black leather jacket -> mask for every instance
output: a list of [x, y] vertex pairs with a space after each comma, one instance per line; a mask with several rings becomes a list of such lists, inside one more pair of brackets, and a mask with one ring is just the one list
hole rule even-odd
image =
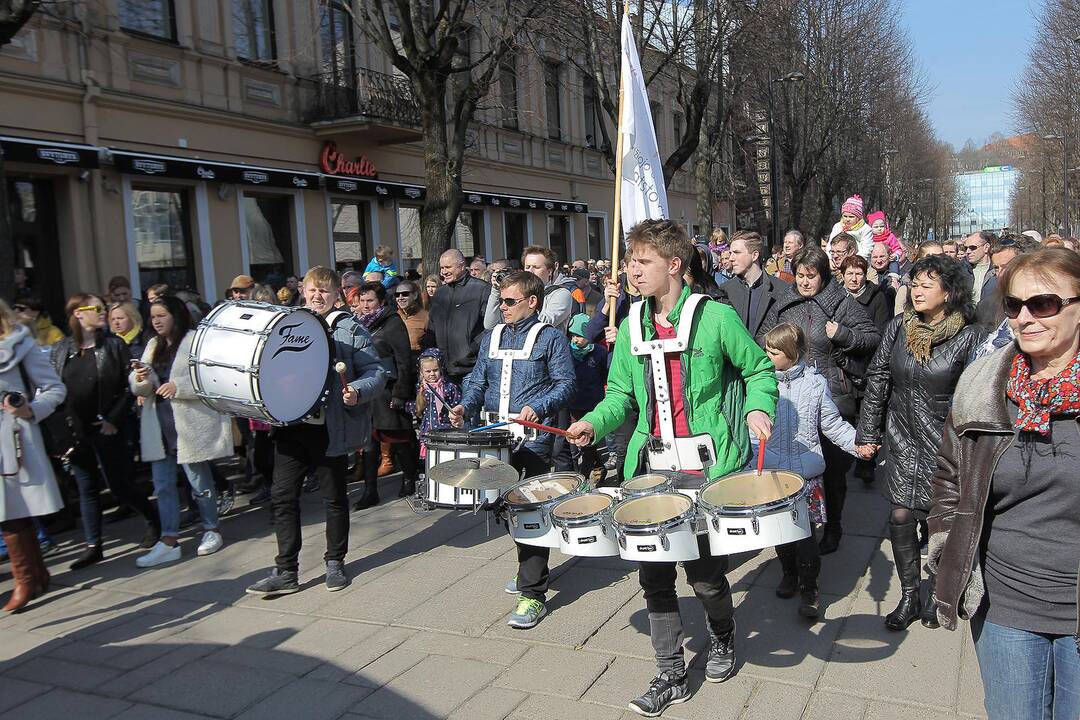
[[[406, 401], [415, 399], [416, 384], [408, 333], [404, 323], [396, 312], [390, 311], [385, 313], [369, 327], [375, 348], [391, 379], [382, 393], [373, 400], [373, 426], [379, 430], [411, 430], [413, 426], [411, 417], [404, 409]], [[399, 408], [391, 408], [389, 404], [392, 397], [401, 403]]]
[[[129, 366], [131, 357], [129, 347], [118, 337], [100, 333], [94, 349], [98, 378], [98, 413], [102, 418], [118, 428], [122, 427], [130, 415], [133, 399], [130, 393], [128, 383]], [[71, 337], [66, 337], [51, 347], [50, 361], [62, 379], [68, 360], [76, 353], [74, 341]], [[79, 424], [80, 418], [71, 418]]]
[[484, 318], [491, 287], [487, 282], [474, 278], [466, 272], [457, 282], [440, 286], [431, 300], [428, 329], [422, 344], [426, 347], [436, 347], [443, 352], [447, 371], [454, 376], [464, 376], [470, 372], [475, 364], [480, 338], [485, 329]]
[[881, 343], [868, 368], [856, 440], [860, 444], [877, 444], [883, 446], [887, 495], [893, 503], [908, 508], [929, 511], [933, 499], [930, 478], [935, 468], [945, 422], [957, 383], [975, 349], [982, 343], [983, 333], [977, 325], [969, 324], [948, 340], [932, 347], [930, 361], [925, 366], [916, 362], [907, 347], [907, 338], [902, 315], [893, 319], [886, 327]]

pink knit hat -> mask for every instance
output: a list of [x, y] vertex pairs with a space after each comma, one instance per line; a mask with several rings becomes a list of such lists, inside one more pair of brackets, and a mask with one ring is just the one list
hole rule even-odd
[[862, 198], [857, 193], [844, 202], [842, 206], [842, 213], [849, 213], [855, 215], [861, 219], [864, 215], [864, 206]]

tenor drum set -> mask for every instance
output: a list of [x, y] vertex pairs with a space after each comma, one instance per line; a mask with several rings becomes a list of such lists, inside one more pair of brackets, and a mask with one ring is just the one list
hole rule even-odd
[[806, 481], [795, 473], [777, 470], [745, 471], [706, 481], [701, 475], [667, 471], [651, 472], [630, 478], [617, 487], [593, 488], [581, 474], [559, 471], [522, 480], [508, 463], [514, 439], [509, 431], [485, 430], [479, 432], [433, 431], [427, 438], [427, 487], [417, 490], [422, 501], [430, 507], [478, 511], [488, 509], [505, 519], [511, 536], [521, 544], [560, 549], [565, 555], [589, 557], [619, 557], [633, 561], [687, 561], [700, 558], [698, 536], [707, 535], [710, 554], [725, 555], [775, 546], [810, 536]]

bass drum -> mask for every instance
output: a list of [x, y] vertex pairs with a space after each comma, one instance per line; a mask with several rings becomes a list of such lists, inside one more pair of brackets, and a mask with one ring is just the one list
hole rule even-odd
[[211, 408], [223, 414], [254, 419], [279, 426], [299, 421], [314, 414], [324, 402], [330, 378], [331, 342], [329, 331], [323, 319], [307, 309], [286, 307], [251, 301], [228, 301], [214, 308], [197, 327], [189, 359], [189, 371], [196, 394]]

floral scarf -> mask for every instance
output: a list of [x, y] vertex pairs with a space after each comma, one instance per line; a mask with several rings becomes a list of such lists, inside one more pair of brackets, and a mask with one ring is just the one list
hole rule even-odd
[[943, 321], [932, 325], [924, 322], [914, 310], [907, 310], [904, 314], [903, 323], [907, 339], [907, 348], [918, 364], [924, 365], [930, 361], [933, 346], [944, 342], [955, 336], [966, 324], [963, 315], [958, 312], [950, 313]]
[[1032, 380], [1030, 360], [1025, 353], [1017, 353], [1012, 363], [1006, 387], [1007, 397], [1017, 404], [1019, 411], [1015, 426], [1018, 431], [1036, 432], [1044, 436], [1050, 435], [1051, 416], [1080, 413], [1080, 355], [1074, 358], [1064, 370], [1053, 378], [1042, 380]]
[[389, 309], [389, 305], [384, 305], [368, 313], [357, 315], [357, 319], [364, 327], [370, 331], [373, 324], [383, 316], [386, 314]]

